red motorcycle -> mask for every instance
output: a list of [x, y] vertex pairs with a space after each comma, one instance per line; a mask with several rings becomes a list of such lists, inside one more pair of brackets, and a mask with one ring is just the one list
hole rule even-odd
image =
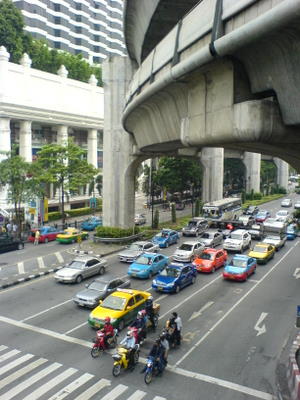
[[95, 341], [91, 350], [91, 356], [94, 358], [98, 357], [103, 351], [109, 348], [115, 348], [117, 344], [117, 340], [118, 330], [114, 328], [114, 335], [110, 337], [105, 342], [105, 334], [102, 330], [98, 330], [96, 333], [96, 337]]

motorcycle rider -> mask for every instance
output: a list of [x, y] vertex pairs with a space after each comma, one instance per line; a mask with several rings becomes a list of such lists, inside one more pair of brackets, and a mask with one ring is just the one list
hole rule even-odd
[[154, 331], [156, 330], [156, 328], [154, 320], [154, 316], [155, 314], [153, 306], [153, 297], [151, 296], [149, 296], [145, 303], [145, 309], [147, 316], [149, 319], [151, 323], [151, 326]]
[[175, 336], [176, 340], [176, 344], [179, 345], [181, 344], [181, 335], [183, 324], [182, 326], [182, 321], [180, 317], [181, 316], [178, 316], [177, 312], [173, 312], [172, 315], [174, 319], [175, 325], [176, 323]]
[[136, 342], [132, 332], [130, 331], [128, 331], [126, 335], [122, 341], [121, 340], [120, 345], [128, 350], [127, 357], [128, 355], [128, 368], [129, 370], [133, 370], [135, 366], [134, 363], [134, 356], [135, 346]]
[[137, 316], [133, 323], [129, 326], [132, 327], [134, 327], [138, 329], [138, 333], [137, 338], [136, 337], [138, 343], [146, 338], [146, 320], [145, 313], [143, 312], [144, 310], [137, 312]]
[[164, 331], [163, 331], [160, 336], [160, 340], [162, 345], [164, 348], [163, 359], [163, 363], [164, 361], [165, 365], [169, 362], [167, 361], [169, 349], [169, 343], [167, 339], [167, 333]]
[[[148, 355], [148, 357], [153, 357], [154, 361], [154, 368], [156, 367], [158, 372], [158, 376], [162, 374], [165, 365], [162, 360], [163, 360], [163, 357], [165, 349], [161, 342], [160, 338], [156, 339]], [[144, 367], [140, 372], [140, 373], [144, 373], [146, 371], [147, 367], [148, 366], [144, 366]]]
[[104, 341], [106, 348], [109, 346], [109, 339], [113, 337], [114, 333], [114, 329], [111, 323], [111, 320], [109, 316], [107, 316], [104, 321], [105, 321], [104, 325], [102, 329], [102, 332], [103, 330], [105, 336], [104, 337]]

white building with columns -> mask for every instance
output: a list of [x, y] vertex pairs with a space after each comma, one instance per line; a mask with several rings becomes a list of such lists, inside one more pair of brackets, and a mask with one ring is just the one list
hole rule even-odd
[[[71, 136], [76, 144], [87, 150], [88, 162], [98, 168], [102, 168], [103, 146], [103, 123], [104, 101], [103, 89], [97, 86], [97, 80], [92, 74], [87, 84], [68, 78], [68, 72], [63, 65], [56, 75], [31, 68], [31, 61], [26, 54], [22, 57], [20, 65], [9, 62], [9, 54], [2, 45], [0, 51], [0, 152], [10, 151], [13, 144], [18, 142], [20, 155], [27, 161], [31, 162], [35, 158], [36, 154], [43, 145], [50, 143], [63, 143]], [[83, 206], [88, 196], [84, 189], [82, 195], [70, 199], [70, 205], [82, 203]], [[2, 187], [0, 191], [0, 208], [8, 208], [6, 189]], [[50, 192], [49, 211], [54, 211], [58, 206], [57, 194]], [[6, 156], [2, 153], [0, 159]]]

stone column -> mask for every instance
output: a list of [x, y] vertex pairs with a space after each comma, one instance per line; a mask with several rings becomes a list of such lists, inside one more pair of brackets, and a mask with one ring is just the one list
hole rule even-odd
[[68, 142], [68, 126], [63, 125], [59, 125], [57, 128], [57, 144], [64, 145], [66, 145]]
[[[0, 118], [0, 162], [6, 158], [7, 158], [7, 156], [4, 152], [10, 152], [11, 150], [11, 140], [10, 119], [8, 118]], [[5, 186], [1, 186], [0, 184], [0, 207], [5, 209], [8, 205], [7, 192], [7, 187]]]
[[273, 160], [277, 168], [277, 184], [282, 187], [286, 189], [288, 189], [288, 182], [289, 172], [288, 167], [289, 167], [288, 163], [283, 160], [278, 158], [274, 158]]
[[19, 143], [19, 149], [20, 156], [24, 158], [26, 162], [32, 162], [32, 131], [31, 127], [32, 123], [31, 121], [25, 121], [27, 120], [23, 121], [20, 121]]
[[246, 192], [248, 193], [252, 191], [256, 192], [260, 192], [260, 180], [261, 158], [261, 154], [249, 152], [245, 152], [243, 158], [243, 162], [245, 166], [246, 170]]
[[134, 145], [132, 137], [123, 128], [121, 123], [122, 111], [124, 107], [125, 93], [133, 72], [132, 66], [129, 58], [116, 56], [116, 57], [107, 58], [102, 65], [104, 88], [104, 116], [103, 163], [103, 222], [104, 226], [112, 226], [126, 228], [134, 226], [135, 199], [134, 180], [136, 170], [141, 160], [138, 156], [133, 156], [133, 149]]
[[202, 187], [202, 201], [207, 202], [218, 200], [223, 198], [223, 192], [224, 158], [224, 148], [202, 148], [200, 160], [204, 168]]
[[88, 132], [87, 142], [88, 148], [87, 159], [88, 163], [92, 164], [95, 168], [98, 168], [97, 151], [97, 130], [95, 129], [89, 129]]

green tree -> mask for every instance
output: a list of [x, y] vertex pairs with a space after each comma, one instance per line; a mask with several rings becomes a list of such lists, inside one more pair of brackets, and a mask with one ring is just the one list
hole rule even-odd
[[50, 144], [43, 146], [41, 150], [37, 153], [37, 161], [34, 163], [35, 169], [34, 169], [36, 177], [40, 182], [45, 184], [52, 183], [56, 184], [60, 191], [61, 199], [61, 209], [63, 221], [65, 225], [65, 214], [64, 209], [65, 201], [65, 197], [70, 191], [75, 194], [79, 191], [80, 187], [90, 183], [91, 181], [98, 172], [99, 171], [86, 161], [86, 151], [76, 145], [70, 140], [66, 145], [54, 144]]
[[180, 192], [182, 193], [186, 190], [190, 190], [192, 183], [196, 190], [201, 185], [202, 177], [202, 169], [199, 162], [195, 160], [186, 158], [164, 157], [160, 159], [157, 172], [155, 178], [155, 182], [162, 188], [166, 188], [167, 191], [171, 193]]
[[8, 200], [14, 207], [14, 217], [18, 227], [18, 233], [20, 234], [22, 230], [22, 212], [23, 204], [34, 199], [41, 194], [42, 189], [37, 180], [33, 176], [33, 165], [25, 161], [23, 158], [16, 154], [16, 149], [14, 148], [12, 152], [4, 153], [7, 157], [0, 162], [0, 185], [7, 186], [8, 194]]
[[203, 204], [205, 204], [198, 198], [196, 199], [195, 208], [195, 217], [199, 217], [202, 213]]
[[172, 223], [176, 223], [176, 210], [175, 203], [172, 203], [171, 206], [171, 217]]
[[24, 32], [24, 22], [23, 17], [19, 9], [13, 4], [11, 0], [2, 0], [0, 3], [0, 45], [4, 45], [11, 56], [10, 61], [15, 62], [15, 63], [19, 61], [24, 51], [24, 47], [29, 41], [29, 35]]

